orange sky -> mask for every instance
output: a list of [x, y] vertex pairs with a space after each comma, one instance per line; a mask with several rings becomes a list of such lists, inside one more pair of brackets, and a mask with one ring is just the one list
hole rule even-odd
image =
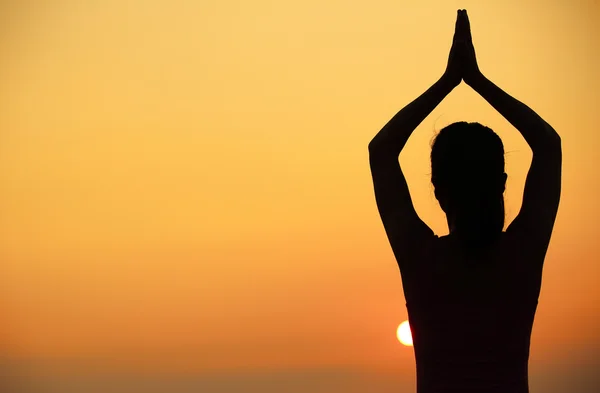
[[[42, 359], [46, 362], [91, 361], [116, 370], [150, 370], [156, 373], [343, 367], [359, 370], [393, 371], [410, 377], [414, 372], [412, 349], [400, 346], [395, 337], [396, 326], [406, 318], [400, 278], [375, 207], [367, 158], [367, 143], [394, 113], [428, 88], [445, 69], [457, 8], [468, 9], [480, 68], [494, 82], [539, 112], [562, 136], [564, 161], [562, 201], [547, 261], [532, 342], [531, 368], [549, 374], [553, 366], [600, 356], [600, 291], [596, 283], [600, 273], [598, 148], [600, 6], [597, 1], [388, 1], [352, 2], [307, 0], [298, 2], [110, 0], [98, 3], [63, 0], [54, 2], [2, 2], [0, 40], [0, 268], [0, 337], [7, 359]], [[491, 127], [502, 137], [507, 153], [507, 223], [517, 214], [531, 152], [516, 130], [464, 84], [458, 87], [417, 130], [400, 157], [418, 213], [440, 235], [448, 231], [429, 182], [429, 143], [435, 131], [456, 120], [478, 121]]]

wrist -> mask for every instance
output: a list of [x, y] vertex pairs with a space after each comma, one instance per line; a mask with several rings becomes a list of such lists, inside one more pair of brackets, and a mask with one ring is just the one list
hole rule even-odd
[[454, 88], [460, 84], [461, 80], [454, 77], [446, 73], [444, 73], [441, 78], [437, 81], [437, 83], [442, 89], [442, 90], [446, 92], [446, 94], [450, 93]]
[[465, 83], [474, 89], [475, 89], [483, 83], [486, 79], [486, 77], [479, 71], [472, 75], [467, 78], [465, 78]]

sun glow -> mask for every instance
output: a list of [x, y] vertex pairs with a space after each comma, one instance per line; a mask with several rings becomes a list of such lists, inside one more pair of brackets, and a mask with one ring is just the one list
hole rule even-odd
[[409, 320], [403, 322], [398, 326], [397, 331], [397, 337], [398, 339], [403, 345], [408, 346], [412, 346], [413, 344], [412, 336], [409, 324]]

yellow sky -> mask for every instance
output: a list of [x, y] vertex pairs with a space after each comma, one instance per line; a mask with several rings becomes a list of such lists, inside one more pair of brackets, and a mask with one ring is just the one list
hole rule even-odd
[[[256, 369], [337, 365], [414, 372], [412, 351], [397, 344], [395, 327], [406, 318], [400, 278], [375, 208], [367, 159], [367, 143], [394, 113], [428, 88], [444, 71], [458, 7], [468, 9], [480, 68], [493, 81], [542, 115], [562, 135], [564, 154], [562, 202], [545, 270], [543, 288], [532, 340], [532, 363], [552, 364], [600, 345], [597, 277], [600, 273], [598, 232], [600, 185], [598, 177], [600, 138], [598, 130], [600, 9], [597, 1], [319, 1], [127, 1], [81, 2], [65, 0], [51, 3], [2, 3], [0, 94], [0, 322], [3, 346], [12, 358], [65, 358], [106, 359], [118, 367], [146, 366], [165, 371]], [[516, 130], [465, 85], [459, 86], [417, 130], [400, 157], [419, 215], [439, 234], [446, 233], [445, 221], [429, 182], [429, 143], [435, 131], [456, 120], [478, 121], [491, 127], [502, 137], [507, 153], [507, 223], [517, 214], [531, 154]]]

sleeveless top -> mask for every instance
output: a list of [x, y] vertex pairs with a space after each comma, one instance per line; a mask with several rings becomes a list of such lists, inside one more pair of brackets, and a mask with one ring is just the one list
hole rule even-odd
[[524, 262], [517, 244], [510, 244], [504, 232], [500, 239], [487, 255], [471, 260], [460, 255], [453, 239], [449, 236], [434, 239], [433, 244], [426, 248], [425, 255], [402, 273], [402, 278], [413, 341], [417, 372], [417, 393], [528, 393], [528, 366], [530, 339], [541, 283], [541, 264], [536, 268]]

